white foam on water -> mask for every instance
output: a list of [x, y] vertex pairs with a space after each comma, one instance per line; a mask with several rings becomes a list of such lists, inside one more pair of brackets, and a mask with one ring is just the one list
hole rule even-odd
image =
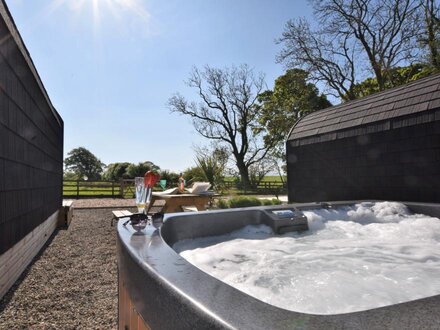
[[240, 290], [265, 302], [292, 311], [317, 314], [333, 314], [353, 312], [385, 306], [440, 294], [440, 219], [412, 213], [403, 204], [391, 202], [365, 203], [334, 209], [324, 209], [305, 211], [310, 227], [309, 232], [274, 235], [269, 226], [249, 226], [226, 235], [178, 241], [173, 247], [180, 255], [205, 272]]

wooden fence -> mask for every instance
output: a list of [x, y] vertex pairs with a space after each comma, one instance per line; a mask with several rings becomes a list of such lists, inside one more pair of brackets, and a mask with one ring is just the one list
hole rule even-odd
[[[131, 198], [135, 197], [134, 179], [125, 179], [118, 181], [94, 181], [72, 180], [64, 180], [63, 185], [63, 198], [67, 199], [72, 198], [76, 199], [83, 198]], [[256, 188], [250, 189], [243, 189], [240, 184], [234, 181], [224, 181], [223, 186], [228, 190], [237, 190], [246, 193], [268, 194], [272, 194], [276, 195], [287, 192], [286, 184], [280, 181], [261, 181]], [[171, 182], [167, 184], [167, 188], [177, 186], [177, 183]], [[161, 187], [157, 183], [155, 190], [162, 191]]]
[[246, 188], [241, 186], [239, 182], [231, 181], [224, 181], [223, 184], [224, 187], [229, 190], [237, 190], [250, 193], [265, 194], [271, 194], [278, 195], [282, 193], [287, 193], [287, 186], [285, 182], [277, 181], [260, 181], [256, 187]]
[[72, 180], [63, 180], [63, 198], [88, 198], [92, 197], [101, 198], [105, 197], [112, 198], [122, 198], [123, 196], [120, 183], [112, 181], [94, 181]]

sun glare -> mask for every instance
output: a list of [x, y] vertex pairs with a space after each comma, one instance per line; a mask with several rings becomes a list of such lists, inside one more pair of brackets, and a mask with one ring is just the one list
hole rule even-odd
[[52, 0], [47, 11], [48, 14], [52, 13], [62, 6], [67, 6], [68, 9], [77, 14], [82, 14], [88, 11], [91, 11], [93, 19], [93, 24], [98, 27], [101, 21], [101, 20], [109, 16], [120, 21], [123, 15], [129, 14], [134, 16], [146, 23], [150, 21], [150, 15], [142, 4], [141, 0]]

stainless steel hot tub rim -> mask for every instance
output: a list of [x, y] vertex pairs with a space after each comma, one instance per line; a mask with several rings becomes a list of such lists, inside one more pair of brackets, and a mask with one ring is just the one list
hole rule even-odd
[[[224, 217], [242, 215], [252, 211], [258, 213], [265, 206], [230, 210], [200, 212], [195, 214], [189, 213], [179, 213], [166, 215], [162, 229], [147, 228], [142, 235], [135, 235], [134, 230], [118, 226], [118, 248], [120, 277], [126, 282], [127, 289], [139, 314], [152, 329], [218, 329], [222, 328], [253, 329], [342, 328], [395, 329], [436, 328], [440, 320], [440, 295], [354, 313], [327, 315], [308, 314], [289, 311], [269, 305], [238, 290], [203, 272], [178, 255], [170, 246], [176, 239], [196, 237], [201, 233], [205, 235], [221, 226], [212, 220], [214, 214], [220, 214]], [[440, 217], [440, 204], [418, 203], [405, 202], [407, 206], [416, 213], [422, 213]], [[293, 204], [300, 209], [321, 208], [321, 203]], [[350, 205], [363, 201], [345, 201], [329, 203], [333, 206]], [[174, 231], [185, 227], [183, 233], [178, 234]], [[237, 226], [245, 222], [242, 216]], [[232, 231], [228, 228], [222, 231]], [[284, 209], [285, 205], [277, 208]]]

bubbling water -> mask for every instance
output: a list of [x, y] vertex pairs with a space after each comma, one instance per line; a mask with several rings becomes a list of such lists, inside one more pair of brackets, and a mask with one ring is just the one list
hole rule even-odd
[[275, 235], [268, 226], [248, 226], [226, 235], [178, 241], [173, 247], [180, 255], [205, 272], [246, 293], [272, 305], [292, 311], [317, 314], [334, 314], [360, 311], [399, 303], [440, 294], [440, 219], [412, 213], [403, 204], [392, 202], [375, 203], [363, 203], [352, 206], [305, 211], [310, 228], [309, 232]]

